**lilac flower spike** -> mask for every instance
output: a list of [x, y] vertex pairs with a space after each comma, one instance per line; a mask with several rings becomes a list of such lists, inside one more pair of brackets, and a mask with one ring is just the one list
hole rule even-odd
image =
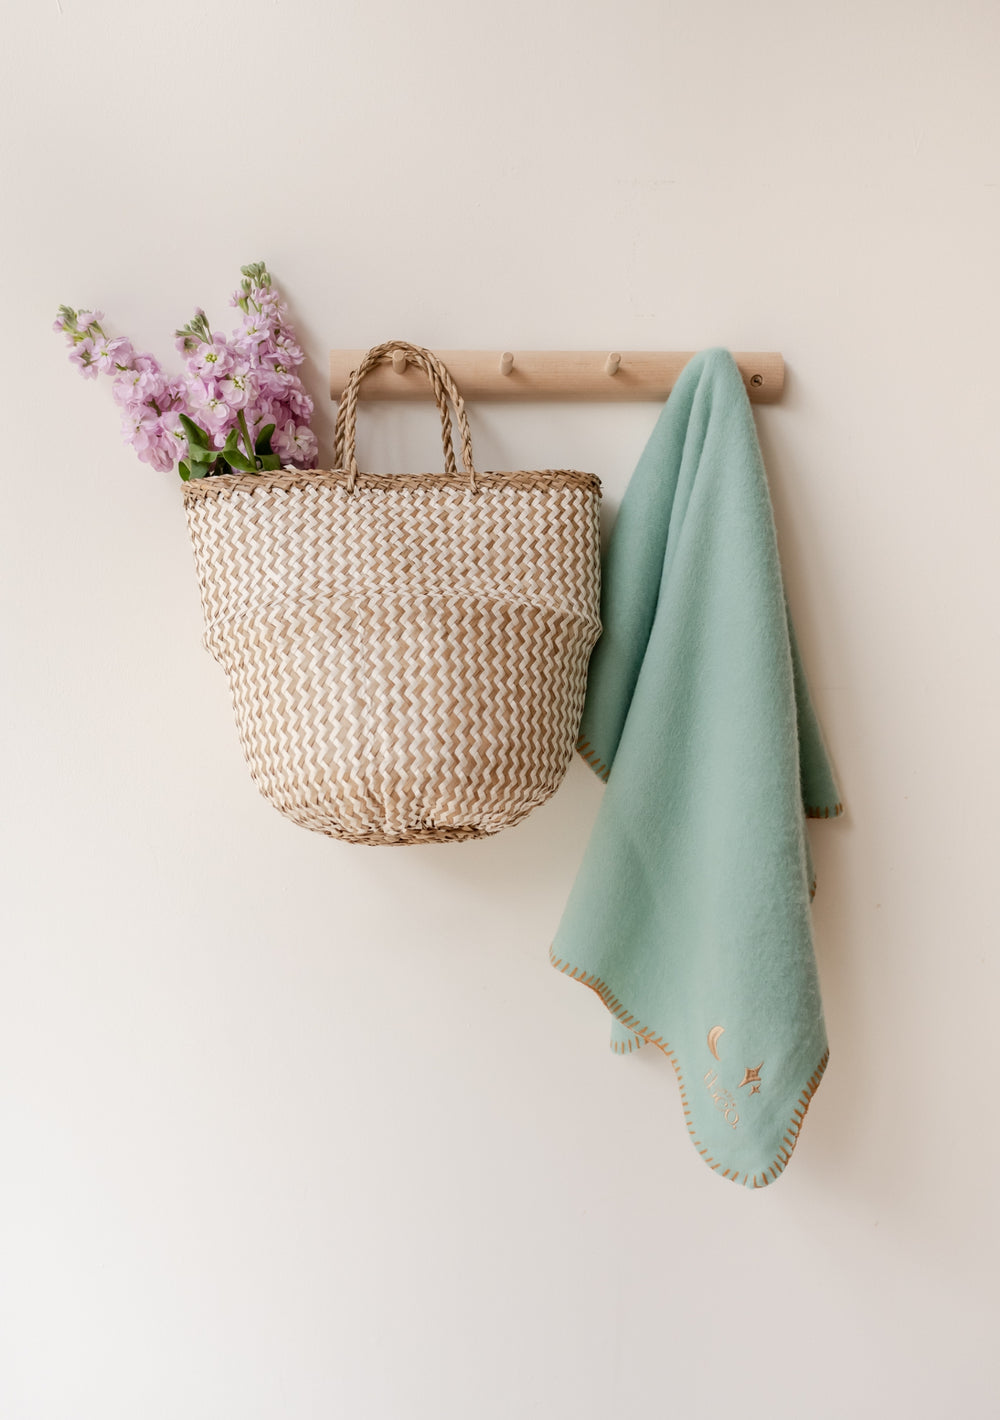
[[227, 338], [211, 330], [205, 311], [199, 308], [190, 322], [176, 333], [176, 348], [185, 360], [181, 377], [166, 377], [154, 355], [136, 352], [127, 337], [109, 337], [102, 327], [103, 313], [60, 307], [53, 329], [66, 334], [71, 360], [86, 379], [108, 374], [123, 421], [123, 435], [142, 461], [163, 472], [178, 465], [182, 478], [277, 468], [283, 463], [305, 468], [314, 465], [318, 446], [309, 426], [314, 407], [296, 372], [305, 357], [287, 320], [287, 310], [262, 262], [242, 268], [243, 282], [229, 302], [242, 312], [241, 326]]

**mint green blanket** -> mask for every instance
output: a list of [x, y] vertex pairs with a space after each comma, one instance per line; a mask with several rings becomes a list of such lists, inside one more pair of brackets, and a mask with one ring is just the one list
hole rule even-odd
[[551, 952], [555, 967], [594, 989], [615, 1017], [612, 1047], [625, 1053], [648, 1041], [664, 1050], [678, 1074], [688, 1130], [705, 1162], [723, 1177], [758, 1188], [776, 1179], [786, 1165], [829, 1055], [812, 942], [809, 904], [814, 888], [805, 817], [835, 817], [843, 812], [797, 651], [783, 590], [771, 504], [751, 409], [735, 361], [725, 349], [713, 349], [692, 358], [672, 392], [627, 489], [604, 561], [602, 598], [603, 634], [592, 657], [578, 749], [609, 784]]

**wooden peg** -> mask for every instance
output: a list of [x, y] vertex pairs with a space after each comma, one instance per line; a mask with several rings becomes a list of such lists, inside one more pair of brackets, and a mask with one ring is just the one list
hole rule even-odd
[[392, 352], [391, 360], [394, 372], [398, 375], [404, 375], [406, 371], [408, 362], [408, 357], [406, 351], [397, 350]]
[[605, 373], [609, 376], [614, 376], [620, 367], [622, 358], [620, 352], [613, 352], [608, 355], [605, 365]]
[[499, 369], [501, 376], [509, 376], [513, 370], [514, 362], [514, 356], [510, 351], [502, 353], [500, 358]]

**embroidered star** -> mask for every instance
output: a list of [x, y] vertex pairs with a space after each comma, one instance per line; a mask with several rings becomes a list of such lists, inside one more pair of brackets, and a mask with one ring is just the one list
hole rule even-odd
[[759, 1093], [759, 1086], [760, 1072], [763, 1067], [763, 1061], [756, 1067], [746, 1067], [745, 1074], [743, 1079], [738, 1087], [741, 1088], [748, 1084], [755, 1084], [755, 1088], [751, 1090], [751, 1093]]
[[760, 1083], [752, 1084], [752, 1087], [750, 1091], [751, 1095], [755, 1094], [760, 1093]]

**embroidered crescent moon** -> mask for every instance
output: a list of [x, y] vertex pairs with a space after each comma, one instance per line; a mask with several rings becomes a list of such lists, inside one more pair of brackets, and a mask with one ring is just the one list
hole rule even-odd
[[709, 1048], [715, 1059], [720, 1060], [717, 1046], [719, 1039], [724, 1032], [725, 1028], [717, 1024], [708, 1034], [707, 1040]]

